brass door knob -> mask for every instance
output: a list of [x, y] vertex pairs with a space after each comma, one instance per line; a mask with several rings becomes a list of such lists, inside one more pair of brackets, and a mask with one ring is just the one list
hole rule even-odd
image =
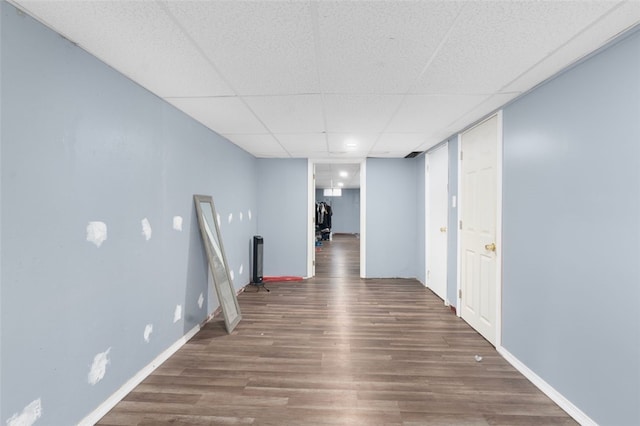
[[440, 232], [445, 232], [447, 231], [447, 227], [440, 227]]
[[496, 251], [496, 247], [495, 243], [493, 243], [485, 245], [485, 248], [486, 250], [495, 252]]

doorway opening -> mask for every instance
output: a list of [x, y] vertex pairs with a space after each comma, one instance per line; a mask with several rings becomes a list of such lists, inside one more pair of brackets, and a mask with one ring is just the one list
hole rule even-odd
[[309, 212], [311, 219], [309, 223], [309, 277], [318, 274], [336, 276], [362, 276], [363, 250], [362, 230], [364, 229], [362, 208], [363, 204], [362, 171], [364, 167], [363, 163], [353, 162], [328, 163], [309, 160]]

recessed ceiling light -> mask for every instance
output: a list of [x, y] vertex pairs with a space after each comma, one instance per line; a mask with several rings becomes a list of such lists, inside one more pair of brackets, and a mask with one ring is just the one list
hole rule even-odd
[[344, 171], [340, 171], [339, 175], [344, 178], [348, 177], [348, 172]]
[[357, 141], [353, 138], [349, 138], [345, 140], [345, 147], [350, 148], [354, 148], [358, 146]]
[[338, 182], [338, 186], [341, 187], [345, 186], [344, 185], [344, 183], [340, 182]]

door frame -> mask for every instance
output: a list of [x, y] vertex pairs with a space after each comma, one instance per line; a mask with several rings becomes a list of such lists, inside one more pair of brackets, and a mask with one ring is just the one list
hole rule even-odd
[[[431, 193], [430, 189], [431, 179], [430, 156], [433, 152], [440, 150], [444, 150], [446, 154], [446, 160], [447, 174], [445, 180], [449, 189], [449, 181], [448, 177], [449, 169], [449, 143], [448, 140], [431, 148], [425, 154], [425, 254], [424, 252], [425, 260], [425, 281], [424, 286], [433, 291], [433, 289], [429, 284], [429, 276], [430, 264], [429, 260], [430, 252], [430, 225], [432, 218], [430, 207], [430, 199]], [[445, 287], [443, 300], [445, 306], [449, 306], [448, 295], [448, 260], [445, 261]], [[448, 258], [448, 236], [450, 225], [448, 222], [449, 217], [448, 213], [449, 209], [449, 194], [447, 190], [447, 196], [445, 202], [445, 207], [447, 211], [446, 223], [447, 231], [447, 238], [445, 239], [447, 248], [445, 253], [447, 260]]]
[[462, 134], [494, 117], [497, 119], [497, 134], [496, 141], [497, 145], [496, 150], [497, 155], [496, 162], [496, 281], [496, 294], [495, 307], [496, 311], [495, 322], [495, 348], [502, 347], [502, 258], [503, 254], [502, 247], [502, 198], [503, 194], [502, 190], [503, 162], [503, 111], [500, 110], [490, 115], [489, 115], [469, 126], [462, 131], [458, 133], [458, 151], [457, 160], [458, 164], [457, 171], [458, 175], [457, 202], [457, 225], [458, 229], [457, 236], [457, 304], [456, 316], [461, 317], [462, 311], [461, 286], [461, 274], [462, 260], [460, 223], [462, 219], [462, 208], [465, 201], [462, 195]]
[[315, 165], [320, 163], [323, 164], [352, 164], [359, 163], [360, 167], [360, 227], [359, 231], [360, 251], [360, 278], [366, 278], [366, 178], [366, 159], [336, 160], [326, 160], [308, 159], [308, 209], [307, 250], [307, 278], [315, 277], [315, 190]]

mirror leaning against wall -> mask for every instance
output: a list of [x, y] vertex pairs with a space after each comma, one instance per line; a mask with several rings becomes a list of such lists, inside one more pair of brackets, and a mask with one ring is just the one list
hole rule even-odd
[[236, 295], [230, 275], [228, 264], [224, 250], [217, 220], [217, 216], [212, 197], [203, 195], [194, 195], [194, 200], [201, 234], [206, 251], [210, 270], [212, 275], [215, 289], [223, 313], [226, 329], [230, 334], [241, 319], [241, 314]]

